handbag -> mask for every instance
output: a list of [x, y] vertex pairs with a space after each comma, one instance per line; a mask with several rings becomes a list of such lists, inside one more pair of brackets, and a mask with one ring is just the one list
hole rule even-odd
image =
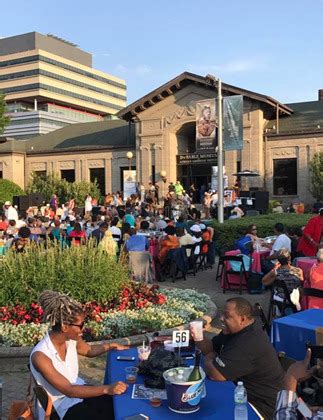
[[27, 401], [21, 400], [15, 400], [11, 402], [11, 403], [8, 415], [8, 420], [16, 420], [19, 418], [23, 418], [27, 420], [34, 420], [35, 418], [33, 415], [32, 410], [30, 405]]

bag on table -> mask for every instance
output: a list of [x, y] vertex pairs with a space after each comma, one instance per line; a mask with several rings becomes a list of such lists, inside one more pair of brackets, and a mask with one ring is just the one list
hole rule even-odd
[[248, 236], [244, 236], [235, 241], [234, 246], [235, 249], [239, 249], [241, 253], [245, 255], [249, 255], [253, 253], [253, 243], [252, 239]]
[[139, 366], [139, 374], [144, 376], [144, 383], [146, 387], [152, 388], [165, 389], [165, 384], [163, 374], [166, 370], [176, 367], [181, 366], [185, 366], [181, 359], [179, 360], [178, 355], [175, 355], [173, 352], [165, 350], [163, 347], [157, 347], [152, 350], [147, 360], [142, 362]]

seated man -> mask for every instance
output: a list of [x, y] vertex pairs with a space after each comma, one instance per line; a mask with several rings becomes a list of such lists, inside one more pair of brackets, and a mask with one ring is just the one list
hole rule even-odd
[[278, 359], [267, 335], [255, 321], [251, 304], [244, 298], [238, 297], [227, 300], [221, 319], [224, 326], [223, 331], [211, 340], [205, 339], [195, 343], [205, 355], [205, 370], [210, 379], [218, 381], [243, 381], [246, 388], [249, 402], [267, 419], [272, 419], [275, 407], [277, 393], [282, 388], [283, 372]]
[[126, 250], [129, 252], [134, 251], [139, 252], [143, 252], [148, 250], [149, 246], [149, 242], [147, 237], [143, 235], [140, 235], [136, 234], [135, 230], [131, 228], [130, 234], [131, 234], [130, 238], [126, 241], [125, 246]]
[[284, 248], [291, 252], [291, 240], [284, 232], [284, 225], [281, 223], [276, 223], [274, 227], [274, 232], [277, 237], [273, 245], [269, 256], [265, 257], [262, 261], [262, 272], [265, 274], [269, 272], [274, 267], [277, 262], [277, 253], [283, 248]]

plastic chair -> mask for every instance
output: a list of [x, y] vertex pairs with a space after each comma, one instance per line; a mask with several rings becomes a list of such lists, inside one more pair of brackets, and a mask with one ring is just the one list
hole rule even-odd
[[254, 314], [260, 318], [262, 325], [263, 330], [267, 332], [268, 335], [270, 335], [271, 331], [271, 327], [266, 316], [262, 307], [259, 303], [256, 303], [254, 306]]
[[[198, 255], [195, 255], [195, 251], [196, 247], [201, 245], [201, 243], [194, 243], [196, 244], [183, 245], [181, 248], [186, 251], [185, 252], [186, 257], [188, 260], [188, 264], [189, 268], [188, 269], [187, 274], [192, 274], [195, 276], [196, 276], [197, 268], [197, 259]], [[191, 250], [190, 255], [188, 258], [187, 255], [186, 250]]]

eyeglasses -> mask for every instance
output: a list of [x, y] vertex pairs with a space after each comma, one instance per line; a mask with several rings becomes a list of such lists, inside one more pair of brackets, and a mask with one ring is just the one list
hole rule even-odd
[[79, 327], [81, 331], [84, 327], [85, 323], [85, 322], [80, 323], [82, 324], [77, 324], [71, 323], [68, 325]]

